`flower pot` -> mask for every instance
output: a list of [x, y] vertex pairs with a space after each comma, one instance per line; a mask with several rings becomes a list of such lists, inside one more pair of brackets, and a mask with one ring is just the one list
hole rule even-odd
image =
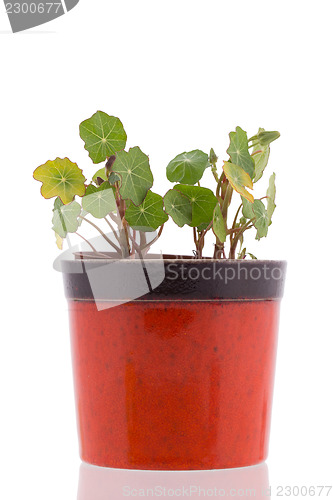
[[[286, 263], [279, 261], [225, 261], [182, 259], [165, 259], [162, 263], [165, 276], [160, 284], [141, 297], [126, 301], [117, 299], [111, 285], [109, 294], [104, 285], [99, 293], [92, 285], [88, 274], [97, 272], [110, 284], [116, 267], [109, 276], [107, 271], [110, 261], [78, 260], [63, 263], [64, 283], [69, 306], [74, 379], [81, 459], [91, 464], [107, 467], [133, 469], [174, 470], [234, 468], [258, 464], [267, 458], [279, 314], [279, 306], [283, 291]], [[135, 277], [142, 263], [139, 259], [114, 262], [120, 275]], [[160, 273], [161, 262], [150, 261], [149, 279], [154, 282], [154, 273]]]

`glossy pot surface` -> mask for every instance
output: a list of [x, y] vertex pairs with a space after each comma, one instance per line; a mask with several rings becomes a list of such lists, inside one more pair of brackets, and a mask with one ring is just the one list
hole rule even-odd
[[[167, 470], [216, 469], [248, 466], [262, 462], [267, 457], [272, 400], [280, 299], [283, 285], [274, 283], [267, 297], [259, 297], [260, 293], [251, 291], [255, 298], [250, 298], [251, 288], [259, 285], [257, 278], [246, 284], [248, 297], [232, 299], [221, 284], [212, 283], [211, 289], [220, 289], [224, 298], [198, 296], [198, 284], [188, 292], [179, 294], [175, 288], [173, 296], [165, 290], [159, 294], [155, 291], [135, 300], [107, 307], [108, 300], [94, 299], [77, 286], [77, 278], [67, 273], [65, 283], [69, 304], [73, 365], [81, 457], [84, 461], [95, 465], [118, 468]], [[278, 280], [284, 279], [284, 263], [278, 263], [282, 272]]]

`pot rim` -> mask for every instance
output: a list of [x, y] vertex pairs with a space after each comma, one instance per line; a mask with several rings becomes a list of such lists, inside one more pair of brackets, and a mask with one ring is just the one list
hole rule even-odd
[[172, 259], [167, 258], [133, 259], [79, 259], [62, 261], [62, 271], [65, 284], [65, 291], [67, 298], [75, 300], [115, 301], [156, 300], [272, 300], [282, 299], [287, 262], [283, 260], [252, 260], [176, 258]]

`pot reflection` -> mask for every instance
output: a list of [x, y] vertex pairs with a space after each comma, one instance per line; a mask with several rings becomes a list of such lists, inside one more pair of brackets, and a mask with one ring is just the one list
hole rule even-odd
[[169, 498], [173, 497], [184, 498], [218, 498], [229, 497], [236, 499], [251, 497], [270, 499], [268, 468], [266, 463], [244, 468], [202, 471], [146, 471], [103, 468], [81, 463], [77, 500], [119, 500], [123, 498]]

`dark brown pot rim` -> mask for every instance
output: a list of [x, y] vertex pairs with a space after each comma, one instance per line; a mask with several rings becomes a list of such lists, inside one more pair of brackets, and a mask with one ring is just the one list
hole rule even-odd
[[[218, 260], [206, 258], [196, 259], [189, 256], [176, 257], [171, 255], [159, 256], [147, 256], [143, 261], [139, 259], [127, 259], [119, 260], [112, 258], [108, 259], [78, 258], [74, 260], [65, 260], [61, 262], [61, 269], [63, 273], [66, 297], [73, 300], [124, 301], [132, 300], [136, 301], [183, 300], [194, 301], [201, 300], [274, 300], [281, 299], [283, 295], [287, 261], [269, 260]], [[96, 290], [96, 279], [99, 283]]]

